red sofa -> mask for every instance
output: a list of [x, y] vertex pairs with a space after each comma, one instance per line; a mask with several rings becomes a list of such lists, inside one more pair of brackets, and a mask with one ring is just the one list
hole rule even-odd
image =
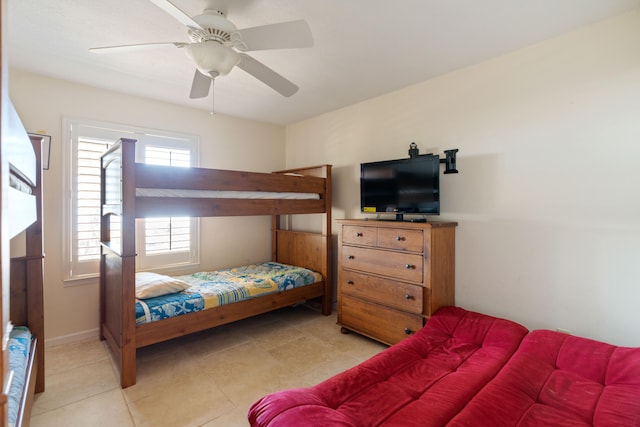
[[[640, 426], [640, 348], [630, 348], [618, 347], [600, 342], [550, 331], [541, 330], [532, 332], [525, 337], [518, 350], [494, 380], [484, 387], [464, 409], [449, 425], [454, 426], [616, 426]], [[480, 424], [476, 420], [487, 420]]]
[[438, 311], [418, 333], [368, 360], [313, 387], [286, 390], [270, 394], [256, 401], [249, 410], [248, 419], [253, 427], [294, 426], [488, 426], [640, 426], [640, 349], [624, 348], [550, 331], [536, 331], [529, 334], [526, 328], [516, 323], [454, 307], [447, 307]]

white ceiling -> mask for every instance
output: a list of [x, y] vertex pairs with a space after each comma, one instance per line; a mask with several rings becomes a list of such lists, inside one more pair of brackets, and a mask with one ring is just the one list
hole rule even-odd
[[[303, 18], [309, 23], [315, 42], [312, 48], [252, 52], [252, 56], [300, 86], [299, 92], [289, 98], [283, 97], [238, 68], [215, 82], [215, 110], [220, 113], [277, 124], [289, 124], [405, 87], [462, 67], [483, 61], [597, 21], [640, 7], [640, 0], [395, 0], [228, 0], [228, 17], [239, 29]], [[152, 42], [188, 41], [185, 28], [172, 17], [148, 0], [9, 0], [8, 27], [9, 62], [12, 67], [106, 89], [211, 111], [212, 99], [190, 100], [188, 96], [194, 69], [182, 50], [171, 47], [131, 53], [94, 54], [88, 51], [89, 47]], [[207, 0], [172, 0], [176, 5], [192, 16], [202, 12]]]

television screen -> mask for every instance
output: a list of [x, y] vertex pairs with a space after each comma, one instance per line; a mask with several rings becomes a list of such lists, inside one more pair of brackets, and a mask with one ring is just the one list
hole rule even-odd
[[361, 163], [361, 211], [365, 213], [395, 213], [398, 219], [402, 219], [402, 214], [423, 214], [438, 215], [440, 211], [439, 194], [439, 155], [420, 155], [419, 156], [403, 159], [366, 163]]

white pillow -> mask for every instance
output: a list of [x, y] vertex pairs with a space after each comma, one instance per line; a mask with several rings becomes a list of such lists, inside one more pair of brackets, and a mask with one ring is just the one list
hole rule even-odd
[[155, 297], [168, 294], [176, 293], [184, 290], [188, 288], [189, 284], [179, 279], [150, 272], [138, 272], [136, 275], [136, 298], [143, 299]]

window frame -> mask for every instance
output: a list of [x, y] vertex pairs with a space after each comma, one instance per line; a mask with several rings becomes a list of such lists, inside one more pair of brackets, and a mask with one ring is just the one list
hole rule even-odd
[[[63, 244], [64, 267], [63, 282], [64, 286], [73, 286], [94, 283], [99, 274], [99, 259], [85, 262], [78, 262], [75, 246], [77, 229], [75, 225], [76, 218], [75, 214], [77, 158], [78, 142], [83, 137], [115, 142], [120, 138], [129, 138], [136, 139], [136, 161], [144, 161], [144, 150], [147, 145], [158, 146], [180, 149], [188, 149], [190, 153], [191, 167], [198, 167], [200, 141], [197, 135], [119, 124], [64, 117], [63, 124], [64, 157], [63, 162], [63, 229], [64, 233]], [[164, 254], [148, 256], [144, 253], [144, 238], [140, 240], [140, 232], [144, 233], [144, 219], [136, 219], [136, 268], [142, 270], [146, 269], [150, 270], [165, 271], [200, 265], [199, 218], [191, 218], [191, 247], [186, 257], [178, 260], [174, 254]]]

